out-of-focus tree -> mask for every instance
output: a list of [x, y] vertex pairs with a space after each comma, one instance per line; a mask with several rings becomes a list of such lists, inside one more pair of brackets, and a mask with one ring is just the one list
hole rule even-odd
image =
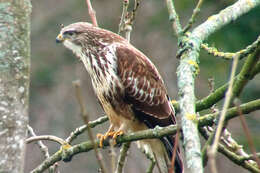
[[30, 24], [31, 4], [30, 0], [1, 0], [0, 3], [0, 154], [0, 172], [8, 172], [19, 173], [23, 172], [25, 155], [25, 139], [27, 136], [29, 98], [30, 64]]

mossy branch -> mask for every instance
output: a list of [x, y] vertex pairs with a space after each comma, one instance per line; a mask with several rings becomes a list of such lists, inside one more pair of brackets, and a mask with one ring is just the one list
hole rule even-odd
[[[258, 110], [260, 109], [260, 99], [258, 99], [253, 101], [240, 105], [241, 110], [243, 114], [247, 114], [253, 111]], [[214, 114], [209, 114], [199, 117], [198, 125], [201, 127], [206, 125], [209, 126], [213, 125], [214, 121], [218, 115], [220, 113], [212, 113]], [[229, 109], [228, 108], [226, 115], [225, 121], [227, 121], [238, 116], [239, 115], [238, 111], [236, 107], [234, 107]]]
[[[235, 77], [235, 81], [233, 89], [233, 93], [235, 96], [239, 96], [246, 84], [251, 80], [259, 73], [260, 73], [260, 62], [256, 63], [259, 59], [260, 58], [259, 51], [260, 53], [259, 47], [254, 54], [249, 55], [244, 64], [239, 74]], [[196, 101], [196, 112], [200, 112], [201, 111], [209, 108], [216, 103], [222, 99], [223, 99], [228, 86], [228, 83], [226, 83], [201, 100]], [[175, 101], [176, 102], [172, 103], [174, 107], [176, 112], [179, 112], [180, 108], [179, 103]]]
[[[92, 142], [91, 141], [87, 141], [73, 146], [67, 150], [63, 150], [63, 152], [59, 151], [57, 152], [47, 159], [44, 162], [31, 172], [32, 173], [38, 173], [42, 172], [47, 169], [56, 162], [61, 160], [68, 161], [75, 155], [78, 153], [85, 152], [89, 152], [87, 151], [93, 150], [94, 146]], [[117, 138], [117, 144], [120, 144], [133, 141], [141, 140], [143, 139], [158, 138], [169, 135], [172, 135], [176, 133], [177, 129], [177, 127], [173, 125], [166, 127], [157, 127], [154, 129], [149, 129], [147, 130], [134, 133], [126, 134]], [[260, 99], [253, 101], [241, 105], [240, 107], [243, 114], [247, 114], [256, 110], [260, 110]], [[214, 123], [216, 116], [217, 118], [217, 113], [213, 113], [215, 114], [210, 114], [203, 116], [198, 119], [198, 126], [201, 127], [208, 125], [212, 125]], [[227, 121], [238, 116], [239, 116], [238, 110], [234, 107], [227, 110], [226, 118], [226, 122]], [[106, 140], [104, 142], [104, 146], [109, 146], [109, 142], [110, 141]], [[95, 143], [98, 144], [100, 140], [95, 140]], [[106, 117], [102, 117], [101, 120], [106, 120]], [[96, 125], [96, 122], [101, 122], [99, 119], [98, 121], [94, 121]]]
[[[87, 141], [73, 146], [69, 148], [64, 150], [64, 149], [57, 152], [53, 155], [47, 159], [35, 169], [30, 173], [40, 173], [47, 169], [56, 162], [61, 160], [66, 161], [70, 161], [72, 157], [78, 153], [85, 152], [89, 152], [87, 151], [93, 150], [95, 144], [96, 145], [98, 145], [100, 141], [99, 140], [95, 140], [94, 144], [91, 141]], [[126, 134], [117, 138], [116, 140], [117, 144], [120, 144], [128, 142], [140, 140], [144, 139], [159, 138], [170, 135], [174, 135], [177, 131], [177, 127], [173, 125], [166, 127], [158, 127], [158, 126], [153, 129], [150, 129], [133, 133]], [[109, 146], [109, 139], [104, 141], [104, 146]]]

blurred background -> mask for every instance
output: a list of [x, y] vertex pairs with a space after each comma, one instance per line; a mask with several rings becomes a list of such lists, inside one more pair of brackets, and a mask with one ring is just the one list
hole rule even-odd
[[[93, 92], [89, 76], [83, 66], [75, 57], [72, 53], [63, 46], [55, 43], [55, 39], [60, 29], [60, 23], [65, 25], [80, 21], [86, 21], [90, 22], [87, 7], [84, 0], [73, 1], [69, 0], [46, 0], [42, 1], [32, 1], [33, 9], [32, 13], [31, 36], [31, 69], [30, 112], [30, 124], [38, 135], [54, 135], [65, 139], [74, 129], [84, 124], [80, 116], [79, 107], [76, 99], [72, 81], [80, 79], [82, 83], [82, 90], [86, 105], [87, 110], [91, 120], [95, 120], [104, 114], [97, 101]], [[158, 68], [166, 84], [170, 96], [175, 99], [178, 99], [176, 76], [176, 69], [178, 65], [178, 61], [175, 57], [177, 48], [177, 41], [173, 34], [166, 7], [164, 1], [152, 0], [147, 1], [142, 1], [139, 7], [131, 36], [131, 43], [149, 57]], [[208, 39], [208, 43], [216, 47], [222, 51], [235, 52], [245, 47], [255, 41], [260, 32], [260, 8], [257, 8], [214, 34]], [[209, 94], [208, 79], [212, 77], [215, 79], [215, 87], [219, 87], [227, 81], [232, 62], [208, 55], [204, 50], [201, 50], [200, 57], [200, 73], [196, 80], [196, 95], [197, 99], [201, 99]], [[91, 3], [96, 11], [98, 23], [100, 27], [105, 28], [114, 32], [118, 32], [118, 26], [122, 10], [122, 2], [114, 0], [96, 0]], [[82, 173], [92, 173], [97, 172], [98, 166], [93, 151], [79, 154], [68, 163], [59, 162], [59, 169], [61, 173], [69, 173], [73, 172]], [[126, 166], [125, 173], [135, 172], [140, 173], [144, 172], [149, 165], [149, 163], [143, 154], [132, 144]], [[217, 13], [222, 9], [236, 1], [230, 0], [205, 0], [195, 26], [206, 20], [209, 16]], [[36, 144], [29, 144], [27, 148], [25, 172], [28, 172], [41, 163], [44, 159], [43, 155]], [[186, 24], [197, 1], [183, 0], [175, 1], [175, 7], [180, 16], [180, 20], [182, 25]], [[250, 81], [241, 96], [242, 102], [246, 102], [260, 97], [260, 74], [252, 81]], [[246, 115], [247, 122], [254, 137], [254, 142], [258, 152], [260, 150], [260, 138], [259, 133], [260, 111]], [[247, 142], [238, 119], [232, 119], [228, 125], [228, 129], [232, 132], [233, 136], [239, 143], [244, 145], [245, 150], [249, 152]], [[219, 154], [218, 159], [218, 167], [220, 172], [225, 173], [233, 172], [237, 171], [242, 173], [247, 171], [231, 162], [226, 158]], [[109, 149], [101, 150], [107, 167], [110, 168], [110, 162]], [[97, 127], [93, 130], [95, 134], [98, 132], [103, 133], [108, 129], [108, 122]], [[52, 142], [44, 142], [49, 148], [51, 154], [58, 150], [60, 147]], [[78, 139], [73, 142], [73, 144], [88, 140], [87, 134], [83, 134]], [[222, 103], [218, 103], [218, 107], [222, 108]]]

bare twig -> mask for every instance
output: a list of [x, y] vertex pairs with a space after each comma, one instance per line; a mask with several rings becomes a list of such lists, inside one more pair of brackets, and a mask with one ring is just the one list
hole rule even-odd
[[111, 173], [114, 173], [116, 169], [116, 154], [114, 146], [115, 144], [114, 145], [114, 140], [110, 140], [109, 142], [110, 146], [110, 150], [111, 160]]
[[67, 145], [67, 142], [61, 138], [51, 135], [42, 135], [40, 136], [34, 136], [27, 139], [26, 138], [26, 142], [27, 144], [35, 141], [43, 140], [47, 140], [56, 142], [62, 145]]
[[259, 169], [260, 169], [260, 160], [257, 156], [256, 148], [255, 147], [253, 141], [252, 136], [248, 127], [245, 119], [242, 112], [240, 107], [239, 100], [237, 99], [235, 99], [234, 102], [237, 108], [239, 115], [240, 120], [244, 131], [248, 141], [249, 147], [251, 151], [254, 156], [254, 158], [257, 164]]
[[139, 0], [135, 0], [135, 3], [134, 8], [131, 14], [129, 13], [128, 12], [129, 0], [123, 0], [123, 9], [119, 25], [118, 35], [119, 34], [123, 31], [125, 31], [125, 37], [128, 41], [129, 43], [130, 41], [130, 37], [134, 20], [135, 20], [136, 13], [138, 8], [140, 4], [140, 2]]
[[225, 116], [230, 103], [230, 101], [232, 97], [232, 90], [234, 81], [235, 73], [237, 67], [238, 61], [238, 54], [234, 57], [233, 61], [231, 73], [230, 77], [230, 81], [228, 89], [226, 94], [226, 98], [224, 102], [223, 108], [221, 112], [220, 119], [218, 123], [218, 125], [216, 129], [216, 133], [213, 144], [209, 151], [209, 158], [211, 165], [211, 169], [213, 173], [217, 173], [216, 164], [216, 155], [219, 139], [221, 135], [222, 129], [224, 125]]
[[130, 147], [131, 143], [129, 142], [125, 143], [124, 143], [120, 151], [120, 155], [118, 160], [117, 167], [115, 173], [121, 173], [123, 172], [123, 168], [127, 157], [127, 153]]
[[[248, 162], [244, 161], [247, 160], [251, 157], [242, 157], [237, 155], [231, 151], [227, 148], [223, 146], [223, 145], [219, 143], [218, 146], [218, 151], [225, 155], [229, 160], [230, 158], [230, 160], [238, 165], [243, 167], [251, 172], [255, 173], [259, 173], [260, 171], [259, 169], [252, 164]], [[209, 139], [208, 138], [210, 135], [210, 133], [206, 130], [202, 128], [200, 128], [200, 132], [205, 139]]]
[[81, 85], [79, 80], [73, 82], [73, 86], [75, 87], [75, 91], [76, 97], [80, 106], [81, 114], [85, 123], [87, 126], [87, 131], [90, 139], [94, 147], [95, 156], [96, 156], [98, 163], [101, 169], [102, 173], [106, 173], [107, 172], [104, 165], [101, 154], [99, 152], [97, 148], [98, 146], [95, 144], [93, 134], [91, 128], [89, 126], [89, 120], [86, 109], [85, 108], [81, 92]]
[[241, 59], [245, 57], [255, 51], [256, 49], [260, 44], [260, 35], [259, 35], [256, 41], [255, 41], [250, 45], [246, 47], [246, 48], [239, 51], [236, 53], [240, 54], [239, 59]]
[[[46, 159], [50, 157], [47, 146], [43, 144], [43, 142], [39, 140], [38, 142], [37, 140], [37, 143], [44, 156], [45, 160]], [[57, 163], [55, 164], [49, 168], [49, 173], [57, 173], [58, 171], [58, 165]], [[27, 124], [27, 128], [28, 130], [30, 135], [34, 137], [36, 137], [36, 135], [32, 127], [28, 125]]]
[[129, 0], [123, 0], [123, 9], [122, 14], [120, 20], [118, 32], [119, 35], [124, 29], [126, 16], [127, 16], [127, 11], [129, 3]]
[[193, 13], [190, 19], [189, 20], [188, 24], [184, 27], [183, 31], [184, 33], [188, 31], [192, 26], [192, 25], [195, 21], [196, 18], [200, 11], [201, 6], [203, 2], [203, 0], [199, 0], [194, 10], [193, 9]]
[[158, 160], [155, 154], [153, 153], [155, 161], [156, 166], [157, 164], [158, 172], [161, 173], [162, 173], [161, 167], [160, 166], [158, 162]]
[[175, 33], [178, 38], [184, 35], [183, 34], [182, 28], [180, 23], [179, 18], [175, 10], [175, 8], [172, 0], [164, 0], [166, 1], [167, 9], [168, 7], [169, 19], [171, 23], [172, 21], [172, 27]]
[[133, 23], [135, 19], [137, 10], [140, 4], [140, 0], [135, 0], [135, 3], [134, 8], [132, 12], [131, 23]]
[[88, 11], [93, 24], [95, 27], [98, 27], [98, 25], [96, 17], [96, 13], [94, 9], [92, 8], [91, 1], [90, 0], [86, 0], [87, 5], [88, 7]]
[[[37, 143], [39, 147], [44, 155], [45, 159], [49, 157], [50, 156], [48, 151], [48, 147], [47, 149], [46, 145], [43, 144], [42, 141], [37, 141]], [[31, 135], [31, 136], [35, 137], [36, 135], [32, 127], [28, 125], [27, 124], [27, 128], [29, 132]]]
[[85, 125], [87, 124], [81, 126], [77, 128], [72, 132], [71, 132], [70, 136], [65, 140], [69, 143], [70, 143], [78, 136], [86, 131], [88, 127], [87, 126], [91, 127], [89, 128], [94, 128], [94, 127], [103, 123], [107, 121], [108, 121], [108, 117], [106, 116], [102, 116], [104, 117], [101, 117], [93, 121], [89, 121], [88, 125]]
[[175, 138], [173, 152], [171, 162], [171, 166], [169, 172], [170, 173], [174, 173], [174, 168], [175, 162], [177, 151], [178, 146], [179, 142], [180, 128], [178, 128], [177, 131]]

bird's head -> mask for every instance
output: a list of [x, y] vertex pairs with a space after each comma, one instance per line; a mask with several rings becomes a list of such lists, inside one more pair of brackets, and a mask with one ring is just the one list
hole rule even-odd
[[89, 38], [90, 36], [91, 38], [91, 34], [89, 34], [89, 31], [94, 29], [93, 28], [92, 24], [84, 22], [77, 22], [79, 23], [74, 23], [62, 28], [60, 32], [56, 38], [56, 42], [59, 43], [63, 43], [67, 48], [72, 49], [76, 46], [77, 46], [81, 47], [83, 42], [88, 42]]
[[101, 46], [107, 45], [113, 42], [118, 41], [124, 41], [124, 39], [118, 35], [106, 30], [96, 27], [95, 28], [92, 24], [85, 22], [77, 22], [79, 23], [74, 23], [62, 28], [60, 32], [56, 38], [56, 42], [58, 43], [62, 43], [68, 48], [74, 51], [75, 51], [75, 49], [83, 48], [90, 49]]

